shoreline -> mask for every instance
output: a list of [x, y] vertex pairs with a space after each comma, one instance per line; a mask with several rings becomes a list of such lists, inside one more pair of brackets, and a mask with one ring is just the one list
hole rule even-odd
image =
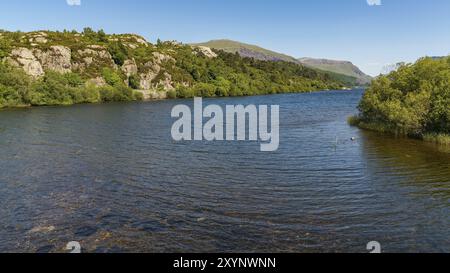
[[393, 129], [389, 128], [385, 125], [380, 123], [369, 123], [362, 121], [359, 117], [355, 116], [348, 117], [348, 124], [351, 126], [356, 127], [360, 129], [379, 133], [389, 135], [393, 135], [398, 137], [402, 137], [419, 140], [425, 142], [435, 144], [441, 146], [450, 146], [450, 134], [441, 133], [437, 132], [426, 132], [420, 135], [413, 136], [409, 134], [406, 134], [397, 132]]
[[[193, 97], [191, 98], [170, 97], [169, 95], [170, 91], [143, 90], [132, 90], [143, 94], [143, 100], [118, 101], [114, 101], [86, 103], [63, 104], [47, 105], [34, 105], [30, 104], [13, 106], [0, 106], [0, 112], [4, 110], [19, 109], [37, 108], [46, 107], [69, 107], [77, 105], [98, 105], [119, 102], [129, 103], [130, 102], [146, 102], [161, 101], [183, 99], [193, 99]], [[217, 97], [219, 96], [201, 97], [205, 99], [216, 98], [230, 98], [249, 97], [266, 96], [288, 94], [299, 94], [310, 93], [331, 92], [335, 91], [340, 92], [352, 92], [360, 89], [364, 89], [364, 87], [354, 87], [356, 88], [343, 89], [315, 90], [287, 92], [272, 94], [271, 93], [246, 96], [235, 96]]]

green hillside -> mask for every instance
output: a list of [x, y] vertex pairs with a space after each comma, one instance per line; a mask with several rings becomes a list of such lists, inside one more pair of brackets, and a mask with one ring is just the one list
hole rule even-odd
[[237, 53], [244, 57], [254, 58], [259, 60], [274, 61], [281, 61], [297, 63], [299, 62], [296, 59], [290, 56], [265, 49], [255, 45], [252, 45], [230, 40], [223, 39], [221, 40], [214, 40], [204, 43], [192, 44], [198, 46], [204, 46], [209, 47], [215, 49], [222, 50], [229, 53]]
[[306, 66], [324, 71], [327, 71], [352, 77], [357, 79], [358, 84], [362, 85], [366, 85], [371, 82], [372, 78], [364, 73], [356, 66], [352, 63], [348, 61], [341, 61], [322, 59], [304, 58], [299, 59], [299, 61]]
[[320, 71], [329, 74], [330, 77], [344, 82], [348, 85], [367, 85], [371, 82], [372, 78], [364, 73], [357, 67], [350, 62], [344, 61], [336, 61], [321, 59], [315, 59], [307, 58], [297, 59], [293, 57], [259, 47], [259, 46], [247, 44], [235, 41], [223, 39], [224, 40], [214, 40], [204, 43], [192, 44], [198, 46], [203, 46], [231, 53], [238, 53], [240, 56], [252, 58], [259, 60], [290, 62], [303, 65]]
[[294, 62], [257, 60], [222, 51], [215, 52], [208, 48], [177, 43], [159, 41], [155, 44], [147, 42], [143, 37], [133, 34], [108, 35], [101, 30], [97, 32], [87, 27], [83, 32], [69, 31], [58, 32], [40, 31], [27, 33], [0, 31], [0, 107], [7, 107], [37, 105], [68, 105], [78, 103], [95, 103], [99, 102], [170, 98], [245, 96], [265, 94], [312, 91], [328, 89], [340, 89], [347, 86], [346, 82], [330, 75], [304, 66]]

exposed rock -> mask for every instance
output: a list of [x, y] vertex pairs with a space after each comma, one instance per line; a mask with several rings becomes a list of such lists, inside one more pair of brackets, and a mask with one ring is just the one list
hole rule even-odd
[[211, 48], [204, 46], [197, 46], [195, 49], [206, 57], [209, 58], [215, 58], [219, 56], [214, 52], [213, 52]]
[[48, 37], [47, 33], [43, 32], [39, 32], [37, 33], [33, 33], [29, 39], [29, 42], [32, 43], [43, 44], [48, 43], [48, 41], [47, 37]]
[[107, 49], [103, 46], [99, 45], [88, 45], [87, 48], [97, 50], [105, 50]]
[[34, 50], [34, 54], [40, 62], [44, 69], [52, 70], [61, 73], [66, 73], [71, 72], [72, 67], [71, 60], [71, 49], [63, 46], [51, 46], [49, 50], [45, 51], [38, 50], [38, 49]]
[[29, 40], [31, 44], [32, 43], [44, 44], [48, 42], [48, 39], [44, 37], [36, 37], [32, 38]]
[[148, 42], [143, 37], [136, 34], [129, 34], [128, 36], [127, 34], [125, 38], [130, 41], [130, 40], [135, 42], [141, 45], [148, 46]]
[[86, 82], [86, 85], [93, 85], [97, 87], [102, 87], [107, 85], [107, 84], [103, 77], [96, 77], [98, 78], [91, 79]]
[[163, 87], [164, 90], [173, 90], [174, 88], [172, 80], [172, 76], [169, 73], [165, 72], [164, 73], [164, 79], [159, 81], [158, 85]]
[[82, 71], [88, 67], [92, 65], [98, 64], [102, 64], [111, 67], [116, 68], [116, 64], [114, 62], [111, 55], [105, 47], [96, 45], [90, 45], [85, 49], [81, 49], [76, 52], [77, 58], [82, 60], [81, 62], [79, 61], [72, 64], [72, 68], [75, 70], [80, 70]]
[[[154, 87], [152, 83], [153, 80], [157, 77], [161, 70], [161, 66], [158, 64], [151, 61], [146, 63], [145, 62], [144, 66], [147, 71], [146, 73], [142, 73], [138, 76], [140, 76], [140, 85], [142, 89], [148, 90], [153, 88]], [[158, 62], [164, 57], [157, 55], [159, 57], [154, 57], [157, 58]]]
[[13, 49], [11, 53], [9, 58], [7, 58], [7, 61], [11, 64], [15, 66], [23, 68], [24, 71], [29, 75], [36, 78], [41, 76], [44, 75], [44, 71], [41, 64], [40, 63], [29, 49], [25, 48], [15, 48], [17, 49]]
[[168, 95], [166, 91], [148, 90], [137, 90], [137, 91], [142, 93], [143, 95], [144, 100], [163, 100], [168, 98]]
[[135, 44], [131, 43], [124, 43], [124, 45], [132, 49], [137, 49], [139, 46]]
[[145, 63], [144, 66], [145, 68], [150, 70], [154, 73], [158, 74], [161, 70], [161, 68], [160, 64], [152, 62], [152, 61]]
[[78, 50], [77, 53], [82, 56], [86, 57], [86, 56], [103, 59], [107, 59], [112, 61], [112, 57], [111, 55], [105, 47], [97, 45], [88, 45], [86, 49], [82, 50]]
[[144, 38], [140, 37], [134, 37], [136, 38], [136, 42], [143, 45], [147, 46], [148, 44], [148, 43]]
[[169, 73], [165, 72], [163, 74], [163, 79], [162, 79], [157, 82], [155, 82], [155, 78], [158, 77], [159, 73], [156, 73], [152, 71], [142, 74], [140, 74], [140, 85], [142, 89], [147, 90], [161, 88], [164, 90], [173, 90], [174, 88], [173, 84], [172, 77]]
[[152, 82], [156, 77], [159, 74], [152, 71], [149, 71], [149, 72], [141, 74], [140, 75], [140, 87], [145, 90], [149, 90], [153, 88]]
[[93, 62], [93, 57], [86, 57], [84, 58], [83, 59], [84, 63], [88, 66], [92, 64]]
[[125, 73], [127, 77], [129, 77], [138, 73], [138, 68], [134, 59], [130, 60], [125, 60], [124, 63], [121, 68], [124, 73]]
[[172, 57], [168, 55], [163, 54], [158, 52], [153, 52], [153, 55], [157, 64], [162, 64], [164, 62], [170, 61], [174, 61], [176, 60]]

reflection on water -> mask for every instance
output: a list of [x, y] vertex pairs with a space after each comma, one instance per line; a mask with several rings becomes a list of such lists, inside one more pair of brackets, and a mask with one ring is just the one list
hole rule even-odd
[[384, 251], [450, 251], [450, 160], [450, 152], [418, 141], [393, 138], [348, 127], [345, 119], [354, 113], [362, 91], [352, 92], [335, 92], [205, 100], [204, 104], [279, 104], [281, 121], [281, 147], [276, 153], [260, 153], [258, 143], [234, 142], [172, 142], [170, 132], [173, 121], [170, 117], [171, 108], [181, 101], [167, 101], [146, 103], [116, 104], [10, 110], [0, 111], [0, 252], [62, 252], [69, 241], [80, 241], [85, 251], [93, 252], [316, 252], [366, 252], [366, 243], [375, 240], [381, 243]]

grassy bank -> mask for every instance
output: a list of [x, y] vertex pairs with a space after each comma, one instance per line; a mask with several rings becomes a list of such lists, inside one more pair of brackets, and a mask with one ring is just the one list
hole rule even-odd
[[395, 136], [396, 137], [407, 137], [422, 140], [426, 142], [433, 143], [440, 145], [446, 145], [450, 146], [450, 134], [438, 133], [432, 133], [414, 134], [410, 134], [404, 131], [400, 131], [399, 129], [382, 123], [376, 122], [365, 122], [360, 118], [356, 116], [348, 117], [348, 124], [359, 128], [365, 130], [373, 131]]

